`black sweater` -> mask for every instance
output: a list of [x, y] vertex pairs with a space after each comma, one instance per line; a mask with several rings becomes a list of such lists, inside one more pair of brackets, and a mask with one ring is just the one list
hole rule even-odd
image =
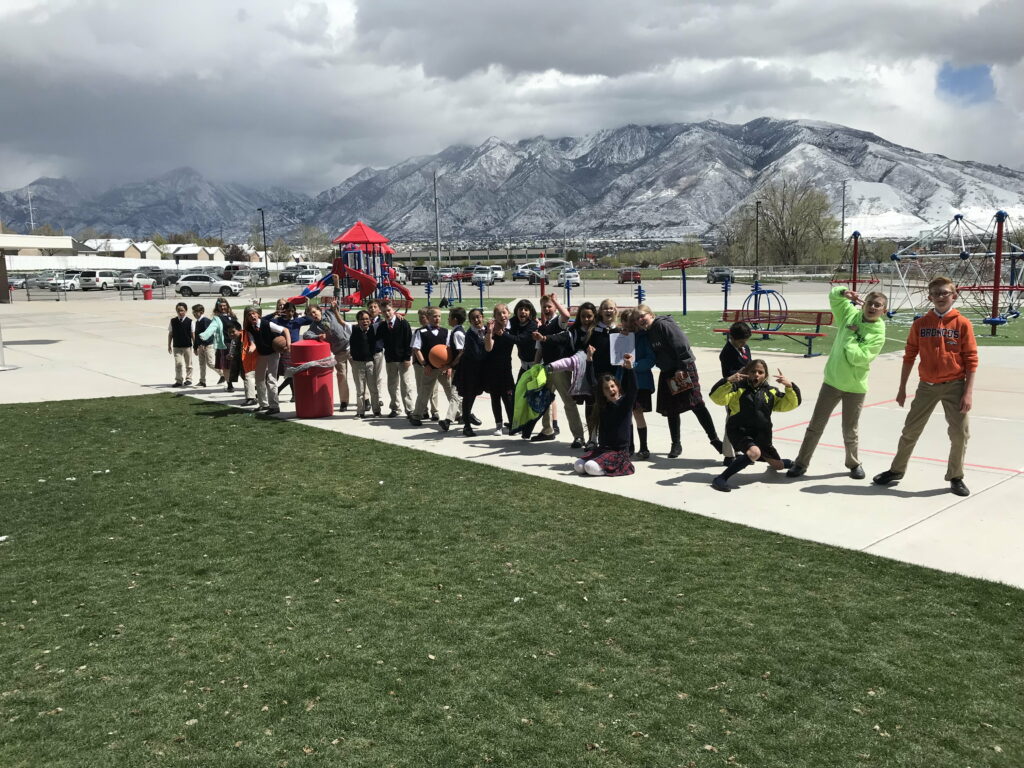
[[656, 358], [656, 364], [663, 374], [667, 376], [672, 376], [683, 367], [683, 364], [693, 358], [688, 338], [671, 316], [663, 316], [655, 319], [647, 331], [647, 338]]
[[[632, 413], [636, 399], [637, 391], [636, 377], [632, 368], [623, 368], [620, 385], [622, 396], [614, 403], [604, 400], [599, 427], [599, 448], [609, 450], [628, 450], [632, 431]], [[595, 398], [605, 398], [604, 392], [595, 393]]]
[[393, 328], [385, 321], [380, 325], [377, 332], [379, 339], [383, 341], [383, 349], [386, 362], [405, 362], [410, 360], [412, 356], [412, 330], [410, 324], [404, 319], [399, 317], [395, 319]]

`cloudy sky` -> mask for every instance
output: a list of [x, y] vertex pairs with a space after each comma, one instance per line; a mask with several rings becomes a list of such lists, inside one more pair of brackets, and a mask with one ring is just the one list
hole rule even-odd
[[831, 0], [827, 3], [804, 0], [453, 0], [333, 0], [287, 4], [263, 0], [0, 0], [0, 189], [16, 188], [44, 174], [106, 183], [141, 180], [186, 164], [215, 180], [285, 186], [307, 192], [325, 190], [365, 165], [381, 167], [455, 143], [477, 143], [490, 136], [576, 135], [630, 123], [691, 122], [710, 118], [738, 123], [762, 116], [824, 120], [848, 125], [924, 151], [1024, 169], [1024, 4], [1018, 0]]

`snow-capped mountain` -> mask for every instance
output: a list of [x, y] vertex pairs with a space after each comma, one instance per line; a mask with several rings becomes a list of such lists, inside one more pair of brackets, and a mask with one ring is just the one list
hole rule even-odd
[[437, 174], [443, 238], [502, 240], [509, 237], [672, 238], [702, 233], [754, 202], [763, 186], [787, 174], [807, 179], [828, 194], [839, 216], [842, 183], [846, 183], [846, 231], [857, 228], [867, 237], [915, 234], [949, 220], [955, 212], [984, 225], [998, 208], [1024, 216], [1024, 173], [1018, 170], [952, 159], [899, 146], [868, 132], [814, 121], [761, 118], [739, 126], [714, 121], [607, 129], [580, 137], [537, 137], [511, 142], [492, 136], [476, 147], [456, 145], [433, 155], [413, 157], [386, 169], [366, 168], [313, 198], [279, 189], [258, 190], [240, 185], [213, 183], [191, 169], [179, 169], [147, 182], [124, 185], [92, 196], [64, 179], [41, 179], [21, 190], [0, 194], [0, 218], [8, 227], [28, 231], [27, 190], [32, 189], [36, 224], [47, 223], [73, 233], [87, 227], [124, 236], [145, 237], [153, 233], [191, 230], [235, 239], [249, 236], [257, 208], [264, 207], [271, 236], [292, 236], [306, 223], [335, 233], [362, 219], [398, 241], [434, 238], [433, 176]]

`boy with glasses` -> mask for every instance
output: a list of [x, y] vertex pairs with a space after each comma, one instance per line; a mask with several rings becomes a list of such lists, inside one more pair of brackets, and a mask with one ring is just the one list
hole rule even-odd
[[871, 291], [861, 299], [857, 292], [838, 286], [830, 291], [829, 300], [838, 330], [828, 357], [824, 372], [824, 379], [798, 455], [787, 473], [788, 477], [795, 478], [805, 474], [815, 449], [836, 405], [842, 402], [842, 431], [845, 450], [845, 464], [852, 478], [859, 480], [865, 477], [858, 453], [858, 435], [859, 419], [867, 389], [870, 365], [881, 351], [885, 341], [886, 330], [881, 318], [887, 306], [887, 299], [881, 292]]
[[935, 406], [941, 403], [945, 413], [951, 445], [945, 478], [950, 484], [952, 493], [963, 497], [971, 493], [963, 481], [965, 451], [969, 435], [968, 414], [972, 406], [974, 377], [978, 364], [977, 346], [971, 323], [953, 307], [957, 294], [952, 279], [938, 276], [928, 284], [929, 298], [935, 309], [914, 321], [907, 339], [901, 378], [896, 400], [902, 408], [906, 400], [906, 385], [916, 357], [920, 355], [919, 375], [920, 381], [904, 425], [897, 452], [889, 469], [875, 476], [872, 482], [877, 485], [890, 485], [902, 479], [912, 452]]

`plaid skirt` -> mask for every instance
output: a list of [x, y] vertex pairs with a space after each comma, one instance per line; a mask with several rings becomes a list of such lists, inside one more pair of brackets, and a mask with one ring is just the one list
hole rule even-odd
[[626, 476], [635, 473], [635, 468], [629, 458], [629, 450], [603, 449], [599, 448], [586, 453], [581, 457], [585, 461], [594, 460], [604, 471], [606, 476]]

